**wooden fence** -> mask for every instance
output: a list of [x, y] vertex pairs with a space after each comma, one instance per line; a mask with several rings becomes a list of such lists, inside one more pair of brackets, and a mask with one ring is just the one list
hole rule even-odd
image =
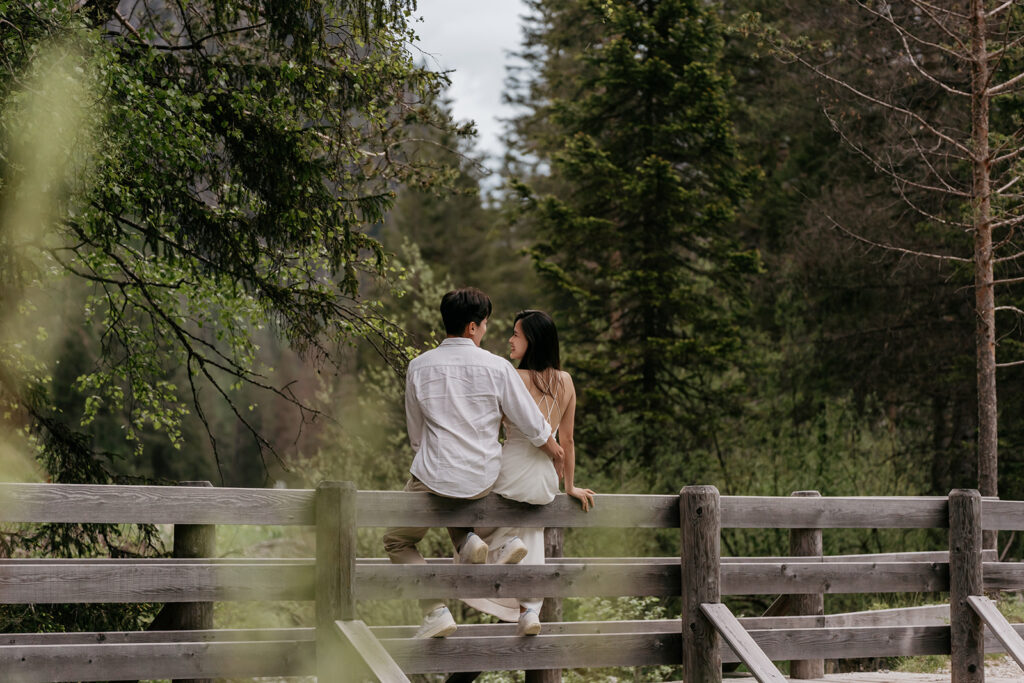
[[[953, 654], [954, 682], [983, 680], [982, 652], [1024, 653], [1023, 625], [1008, 625], [983, 597], [985, 592], [1024, 588], [1024, 565], [998, 562], [981, 550], [981, 530], [1024, 529], [1024, 503], [981, 499], [974, 491], [955, 491], [947, 498], [721, 497], [713, 487], [687, 487], [677, 496], [599, 495], [595, 509], [586, 514], [563, 495], [547, 506], [529, 506], [492, 496], [478, 501], [458, 501], [425, 494], [358, 491], [351, 484], [330, 482], [312, 491], [178, 487], [0, 484], [0, 522], [149, 523], [197, 526], [243, 524], [316, 526], [315, 559], [0, 559], [0, 604], [133, 602], [188, 603], [246, 600], [316, 600], [315, 628], [75, 633], [5, 634], [0, 642], [0, 679], [22, 683], [72, 680], [187, 679], [317, 675], [321, 681], [359, 680], [362, 676], [396, 682], [413, 673], [683, 664], [690, 683], [721, 680], [723, 663], [744, 661], [762, 681], [782, 680], [771, 661], [798, 660], [808, 664], [799, 676], [811, 677], [818, 659]], [[679, 558], [560, 558], [542, 566], [457, 565], [441, 560], [418, 566], [355, 558], [356, 528], [415, 525], [679, 528]], [[356, 618], [356, 601], [399, 598], [514, 597], [527, 594], [548, 597], [615, 596], [682, 596], [682, 619], [546, 624], [540, 637], [517, 637], [511, 624], [461, 626], [454, 637], [425, 640], [411, 639], [416, 626], [368, 627]], [[812, 536], [830, 528], [950, 528], [950, 552], [831, 557], [720, 558], [719, 545], [722, 528], [793, 529], [796, 553], [821, 553]], [[886, 592], [951, 592], [948, 624], [929, 610], [822, 616], [818, 596], [827, 593], [882, 593]], [[723, 595], [772, 594], [808, 596], [801, 609], [811, 614], [737, 619], [720, 603]], [[915, 613], [929, 618], [907, 621]]]

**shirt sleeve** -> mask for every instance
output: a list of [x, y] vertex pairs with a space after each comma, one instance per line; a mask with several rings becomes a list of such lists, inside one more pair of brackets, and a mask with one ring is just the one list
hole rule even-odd
[[407, 428], [410, 444], [414, 453], [418, 453], [420, 445], [422, 441], [422, 435], [424, 427], [424, 417], [416, 395], [415, 386], [413, 379], [413, 375], [410, 371], [406, 377], [405, 405], [406, 413]]
[[504, 367], [505, 371], [501, 375], [504, 385], [501, 389], [501, 407], [504, 414], [524, 435], [532, 445], [539, 447], [545, 444], [551, 436], [552, 430], [518, 374], [511, 364], [505, 363]]

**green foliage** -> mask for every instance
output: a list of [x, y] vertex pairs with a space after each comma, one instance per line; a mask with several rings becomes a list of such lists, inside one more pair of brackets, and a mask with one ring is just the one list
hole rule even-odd
[[[95, 364], [76, 378], [73, 388], [84, 402], [79, 426], [87, 427], [106, 410], [125, 414], [124, 437], [139, 456], [145, 433], [160, 432], [173, 447], [181, 447], [181, 422], [190, 409], [205, 425], [210, 404], [228, 402], [241, 383], [256, 386], [294, 403], [299, 419], [310, 418], [312, 410], [274, 382], [258, 361], [253, 332], [272, 327], [299, 352], [322, 363], [334, 355], [338, 343], [369, 337], [394, 364], [404, 362], [402, 333], [382, 317], [375, 302], [360, 299], [359, 277], [385, 277], [384, 252], [365, 227], [381, 221], [399, 183], [431, 184], [434, 168], [407, 158], [404, 139], [410, 124], [445, 127], [448, 120], [421, 103], [444, 83], [443, 77], [415, 66], [405, 44], [410, 38], [405, 3], [335, 3], [313, 6], [276, 2], [239, 3], [215, 0], [116, 17], [90, 5], [75, 13], [63, 2], [44, 7], [13, 3], [4, 23], [5, 68], [0, 75], [0, 93], [7, 102], [18, 99], [22, 73], [55, 36], [74, 41], [83, 53], [75, 66], [91, 74], [88, 114], [97, 123], [88, 185], [73, 193], [67, 210], [55, 218], [53, 244], [20, 246], [23, 263], [77, 280], [85, 293], [86, 326], [96, 326], [102, 342]], [[57, 480], [67, 480], [66, 461], [90, 456], [61, 415], [48, 411], [40, 377], [14, 376], [4, 383], [6, 395], [26, 411], [39, 432], [49, 468]], [[8, 200], [25, 170], [6, 152], [2, 170]], [[241, 408], [233, 412], [263, 450], [274, 450]], [[19, 139], [25, 118], [6, 114], [2, 122], [6, 141]], [[184, 370], [179, 381], [160, 381], [170, 367]]]
[[535, 2], [536, 17], [524, 56], [536, 69], [522, 102], [532, 110], [516, 123], [520, 151], [539, 156], [551, 171], [513, 185], [520, 198], [520, 217], [537, 238], [530, 255], [554, 292], [556, 318], [566, 331], [566, 361], [580, 388], [577, 437], [586, 461], [607, 472], [624, 465], [623, 486], [633, 479], [649, 483], [657, 470], [674, 483], [699, 479], [704, 467], [691, 456], [694, 448], [706, 444], [717, 416], [728, 409], [744, 340], [741, 324], [745, 298], [743, 276], [757, 269], [758, 258], [733, 240], [728, 231], [750, 176], [737, 152], [727, 95], [731, 83], [718, 65], [723, 34], [715, 15], [703, 3], [674, 1], [653, 4], [628, 2]]

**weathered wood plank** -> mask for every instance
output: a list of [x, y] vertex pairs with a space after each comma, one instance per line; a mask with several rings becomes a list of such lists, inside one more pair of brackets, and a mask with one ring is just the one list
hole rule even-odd
[[192, 678], [226, 678], [314, 675], [315, 652], [313, 642], [265, 641], [261, 642], [192, 642], [90, 645], [46, 645], [0, 646], [0, 667], [5, 683], [47, 683], [65, 681], [150, 680]]
[[[821, 529], [795, 529], [790, 529], [790, 555], [797, 557], [823, 557], [823, 533]], [[824, 616], [824, 595], [819, 593], [788, 596], [791, 600], [791, 614], [800, 615]], [[790, 664], [790, 675], [793, 679], [804, 680], [824, 677], [824, 659], [808, 659], [806, 660], [793, 660]], [[819, 491], [797, 491], [792, 493], [790, 497], [805, 498], [821, 498]]]
[[699, 606], [704, 603], [718, 603], [721, 599], [720, 550], [721, 528], [721, 495], [715, 486], [685, 486], [679, 495], [680, 521], [680, 561], [685, 570], [681, 572], [680, 590], [681, 600], [681, 632], [687, 635], [682, 640], [681, 662], [687, 678], [697, 682], [708, 683], [721, 680], [722, 662], [718, 632]]
[[314, 568], [311, 564], [275, 563], [206, 564], [198, 562], [179, 563], [138, 561], [129, 564], [57, 563], [35, 560], [0, 564], [0, 604], [59, 603], [114, 603], [275, 600], [312, 600], [314, 593]]
[[381, 639], [383, 646], [407, 674], [499, 670], [521, 670], [525, 668], [559, 669], [616, 666], [679, 665], [681, 635], [677, 632], [670, 634], [562, 635], [476, 637], [452, 636], [434, 639]]
[[868, 497], [832, 497], [810, 498], [722, 496], [722, 528], [944, 528], [948, 526], [946, 498]]
[[735, 654], [747, 667], [759, 683], [785, 683], [785, 678], [757, 645], [732, 613], [723, 603], [703, 603], [700, 607], [702, 613], [706, 615]]
[[359, 656], [355, 653], [348, 652], [337, 636], [337, 620], [350, 620], [355, 618], [354, 575], [356, 547], [356, 488], [351, 482], [321, 482], [316, 489], [315, 509], [317, 522], [316, 526], [315, 609], [317, 636], [317, 679], [319, 683], [341, 683], [348, 680], [343, 663], [345, 655]]
[[212, 558], [107, 558], [100, 558], [0, 558], [0, 567], [7, 565], [27, 565], [31, 564], [42, 565], [104, 565], [109, 566], [150, 565], [166, 564], [175, 565], [199, 564], [214, 565], [247, 565], [251, 566], [272, 565], [304, 565], [313, 566], [314, 558], [252, 558], [234, 557]]
[[819, 616], [776, 616], [739, 618], [740, 622], [747, 630], [781, 628], [894, 626], [949, 625], [949, 608], [948, 604], [904, 608], [895, 608], [854, 612]]
[[387, 683], [409, 683], [409, 679], [390, 655], [383, 647], [378, 639], [368, 628], [364, 622], [357, 620], [338, 620], [336, 624], [339, 635], [357, 652], [371, 672], [376, 676], [378, 680]]
[[[863, 554], [807, 556], [803, 557], [787, 555], [783, 556], [728, 556], [720, 558], [723, 564], [775, 563], [780, 562], [787, 563], [872, 562], [948, 562], [948, 551], [910, 551], [905, 552]], [[644, 563], [666, 565], [679, 565], [679, 557], [558, 557], [559, 562], [580, 564], [625, 563]], [[373, 558], [358, 558], [357, 563], [364, 565], [372, 565], [391, 564], [387, 557], [375, 557]], [[452, 558], [426, 558], [427, 564], [452, 564]], [[998, 558], [995, 550], [984, 550], [983, 555], [986, 562], [996, 562]], [[0, 565], [5, 561], [0, 558]]]
[[983, 566], [984, 592], [1016, 590], [1024, 589], [1024, 562], [991, 562], [985, 561]]
[[983, 530], [1024, 530], [1024, 501], [1011, 501], [983, 499], [982, 508], [982, 524]]
[[924, 592], [946, 591], [949, 587], [948, 563], [901, 562], [883, 563], [874, 562], [821, 564], [796, 562], [779, 563], [723, 564], [721, 570], [723, 595], [825, 593]]
[[984, 683], [984, 631], [981, 619], [970, 606], [967, 600], [970, 596], [981, 595], [984, 589], [983, 564], [981, 556], [982, 545], [982, 501], [978, 490], [956, 489], [950, 492], [948, 509], [949, 515], [950, 579], [951, 676], [954, 683]]
[[355, 571], [357, 600], [428, 598], [519, 597], [523, 595], [535, 595], [541, 597], [577, 597], [643, 595], [678, 595], [680, 576], [679, 566], [636, 564], [607, 564], [595, 565], [563, 564], [559, 562], [542, 565], [467, 565], [445, 564], [411, 565], [357, 565]]
[[982, 596], [969, 596], [966, 601], [980, 617], [996, 638], [1020, 666], [1024, 669], [1024, 641], [989, 598]]
[[310, 525], [314, 523], [313, 504], [313, 491], [214, 487], [210, 488], [164, 486], [129, 486], [66, 484], [18, 484], [0, 483], [0, 522], [104, 523], [294, 525]]
[[101, 646], [108, 644], [195, 642], [284, 641], [313, 641], [315, 629], [307, 627], [294, 628], [219, 629], [184, 631], [138, 631], [92, 632], [28, 633], [0, 634], [0, 647], [10, 645], [48, 645], [69, 644]]
[[[308, 560], [247, 560], [211, 562], [151, 560], [63, 561], [29, 559], [0, 562], [0, 604], [76, 602], [160, 602], [274, 600], [312, 600], [315, 566]], [[423, 565], [355, 565], [355, 597], [360, 600], [442, 597], [517, 597], [531, 592], [546, 597], [570, 597], [679, 594], [680, 566], [655, 563], [605, 563], [589, 565], [559, 562], [542, 566], [471, 566], [442, 563]], [[948, 591], [948, 565], [937, 563], [778, 563], [722, 564], [722, 592], [726, 595], [746, 594]], [[1003, 563], [996, 563], [991, 572], [1000, 585], [1011, 584]]]
[[358, 525], [365, 527], [413, 526], [420, 525], [427, 527], [456, 526], [590, 527], [678, 528], [678, 496], [602, 494], [596, 495], [594, 508], [584, 514], [578, 502], [561, 493], [548, 505], [532, 505], [509, 500], [495, 495], [472, 501], [444, 498], [427, 493], [412, 493], [385, 491], [360, 491], [358, 495]]
[[752, 630], [748, 632], [770, 660], [777, 661], [798, 658], [810, 652], [825, 659], [834, 659], [912, 655], [949, 654], [949, 626], [927, 626], [921, 627], [905, 626], [900, 627], [853, 627], [822, 629], [802, 629]]
[[[381, 639], [382, 644], [407, 674], [491, 670], [516, 670], [528, 662], [530, 667], [569, 668], [678, 664], [681, 653], [681, 634], [677, 632], [586, 635], [543, 635], [527, 638], [512, 636], [452, 636], [442, 639]], [[810, 651], [826, 659], [911, 655], [949, 654], [949, 626], [924, 627], [905, 627], [759, 630], [749, 631], [750, 636], [770, 660], [777, 661], [799, 658]], [[722, 663], [740, 661], [727, 643], [721, 643]]]
[[[912, 608], [901, 608], [820, 616], [741, 617], [737, 620], [747, 631], [775, 629], [877, 626], [948, 626], [948, 604]], [[641, 634], [671, 634], [679, 632], [679, 619], [661, 619], [657, 620], [634, 620], [567, 622], [544, 622], [543, 633], [547, 635], [630, 633]], [[516, 624], [497, 623], [493, 624], [460, 624], [457, 633], [460, 637], [512, 636], [516, 631]], [[398, 626], [375, 626], [370, 629], [378, 638], [385, 639], [412, 637], [418, 627], [414, 625]]]

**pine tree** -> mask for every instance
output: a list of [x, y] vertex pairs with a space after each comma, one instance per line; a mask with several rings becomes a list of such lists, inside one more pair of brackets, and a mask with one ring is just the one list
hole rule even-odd
[[[522, 55], [535, 71], [520, 84], [520, 101], [532, 109], [515, 124], [516, 147], [536, 172], [518, 187], [523, 222], [530, 223], [538, 240], [531, 253], [556, 295], [555, 315], [566, 334], [566, 354], [581, 391], [578, 438], [588, 458], [642, 466], [652, 478], [665, 477], [670, 488], [699, 471], [686, 455], [713, 435], [715, 418], [728, 408], [732, 373], [742, 346], [743, 274], [757, 269], [756, 255], [740, 250], [728, 232], [749, 175], [737, 152], [727, 95], [730, 84], [718, 65], [723, 46], [722, 27], [704, 2], [683, 0], [567, 3], [559, 0], [533, 2], [535, 14]], [[623, 469], [620, 480], [635, 476]]]

